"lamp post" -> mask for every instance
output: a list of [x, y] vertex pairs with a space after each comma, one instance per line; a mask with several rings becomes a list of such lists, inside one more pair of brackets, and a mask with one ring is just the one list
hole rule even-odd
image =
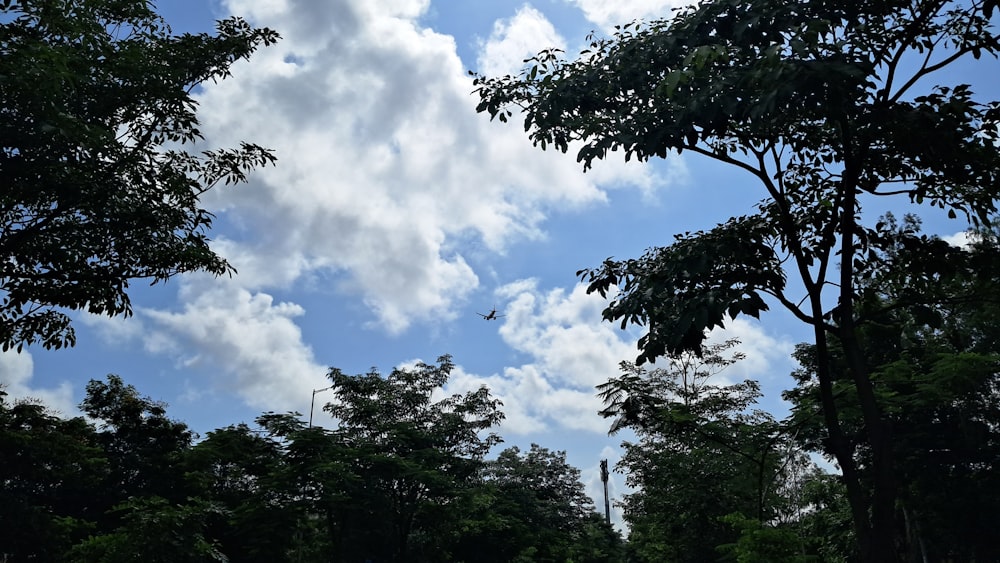
[[309, 424], [310, 429], [313, 425], [313, 416], [315, 401], [315, 397], [317, 393], [324, 391], [329, 390], [334, 388], [334, 386], [318, 389], [314, 389], [312, 392], [312, 400], [310, 409]]

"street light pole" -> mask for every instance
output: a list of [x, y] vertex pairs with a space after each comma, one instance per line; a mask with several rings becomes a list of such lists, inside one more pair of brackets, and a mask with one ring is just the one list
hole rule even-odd
[[315, 401], [315, 397], [317, 393], [324, 391], [329, 390], [334, 388], [334, 386], [330, 386], [330, 387], [318, 389], [314, 389], [312, 392], [312, 400], [310, 409], [309, 424], [310, 429], [313, 425], [313, 416]]

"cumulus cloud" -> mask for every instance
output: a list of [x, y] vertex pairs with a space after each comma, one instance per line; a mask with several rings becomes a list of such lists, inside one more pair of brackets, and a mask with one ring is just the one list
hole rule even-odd
[[73, 390], [70, 382], [63, 382], [53, 388], [43, 388], [32, 386], [31, 381], [33, 377], [34, 363], [31, 354], [25, 351], [17, 352], [11, 350], [4, 352], [0, 352], [0, 387], [9, 395], [5, 398], [9, 402], [21, 400], [37, 401], [46, 406], [54, 412], [64, 416], [74, 416], [78, 412], [73, 399]]
[[634, 355], [634, 342], [631, 336], [600, 320], [605, 301], [596, 295], [587, 295], [582, 283], [568, 291], [561, 288], [545, 291], [539, 289], [536, 280], [521, 280], [500, 288], [496, 294], [506, 302], [504, 322], [499, 331], [505, 343], [516, 351], [529, 357], [530, 361], [521, 365], [507, 367], [499, 374], [480, 376], [459, 370], [450, 381], [449, 390], [469, 390], [485, 384], [502, 400], [507, 418], [502, 426], [504, 433], [529, 434], [557, 428], [605, 433], [609, 425], [596, 413], [602, 408], [593, 388], [618, 372], [618, 363]]
[[514, 349], [532, 356], [538, 366], [560, 384], [592, 387], [605, 381], [608, 377], [617, 373], [619, 362], [635, 355], [634, 341], [623, 340], [623, 334], [612, 325], [602, 321], [602, 312], [607, 304], [606, 300], [595, 294], [587, 295], [585, 284], [577, 284], [569, 291], [562, 288], [540, 291], [535, 280], [523, 280], [501, 287], [497, 295], [507, 300], [506, 321], [500, 329], [500, 334], [506, 343]]
[[648, 19], [669, 17], [673, 9], [693, 4], [694, 0], [565, 0], [580, 8], [587, 19], [608, 32], [612, 31], [614, 26], [629, 23], [637, 19]]
[[326, 386], [325, 368], [314, 361], [312, 350], [302, 342], [301, 331], [294, 321], [304, 310], [294, 303], [277, 302], [268, 294], [229, 287], [229, 283], [213, 279], [205, 287], [196, 278], [185, 282], [182, 292], [186, 304], [182, 312], [144, 310], [139, 312], [149, 329], [142, 335], [148, 351], [172, 356], [183, 367], [202, 367], [211, 372], [222, 374], [214, 380], [225, 391], [238, 394], [247, 404], [269, 410], [302, 410], [305, 397], [309, 396], [310, 390]]
[[[499, 332], [505, 343], [519, 353], [525, 355], [531, 360], [518, 366], [507, 366], [501, 373], [484, 376], [456, 370], [449, 384], [449, 392], [467, 391], [486, 384], [503, 402], [507, 418], [502, 427], [505, 434], [528, 434], [558, 429], [606, 433], [610, 424], [596, 413], [603, 407], [595, 394], [595, 387], [620, 373], [620, 362], [635, 360], [638, 330], [622, 331], [616, 325], [602, 321], [601, 313], [608, 302], [596, 295], [587, 295], [584, 283], [570, 289], [558, 288], [545, 291], [539, 288], [537, 282], [529, 279], [511, 283], [500, 288], [496, 294], [506, 302], [503, 310], [506, 315]], [[716, 385], [724, 385], [747, 379], [761, 380], [764, 384], [788, 373], [792, 366], [790, 355], [795, 345], [791, 341], [768, 334], [759, 322], [742, 319], [728, 320], [725, 329], [718, 329], [709, 334], [709, 343], [720, 343], [734, 337], [741, 342], [731, 351], [744, 353], [745, 358], [718, 375], [710, 383]]]
[[535, 8], [525, 5], [511, 18], [498, 20], [495, 24], [489, 39], [481, 42], [478, 63], [478, 71], [485, 76], [501, 76], [509, 74], [517, 74], [524, 66], [524, 61], [546, 48], [566, 50], [565, 42], [547, 18]]
[[142, 321], [134, 316], [130, 317], [99, 315], [86, 312], [80, 312], [77, 317], [78, 322], [94, 330], [99, 337], [108, 342], [125, 342], [139, 338], [144, 329]]
[[[284, 39], [234, 67], [232, 78], [206, 85], [197, 95], [205, 149], [252, 140], [275, 150], [279, 165], [255, 172], [248, 184], [208, 191], [202, 202], [218, 216], [212, 246], [239, 270], [233, 279], [183, 276], [174, 307], [136, 307], [136, 316], [128, 320], [82, 315], [80, 320], [110, 342], [140, 342], [148, 353], [170, 358], [179, 370], [211, 375], [211, 384], [187, 384], [179, 396], [189, 402], [217, 392], [234, 392], [252, 407], [301, 411], [311, 389], [326, 387], [325, 372], [296, 324], [304, 310], [301, 305], [274, 299], [274, 293], [313, 288], [362, 303], [371, 313], [369, 327], [398, 335], [417, 323], [447, 324], [481, 281], [466, 256], [469, 252], [503, 254], [511, 244], [545, 237], [544, 219], [555, 210], [570, 212], [607, 201], [606, 189], [638, 189], [649, 194], [669, 183], [644, 164], [607, 161], [584, 174], [573, 156], [537, 150], [518, 126], [498, 124], [475, 112], [476, 98], [453, 39], [421, 24], [429, 2], [414, 0], [335, 0], [318, 4], [304, 0], [228, 0], [224, 7], [258, 25], [276, 28]], [[521, 432], [548, 425], [604, 432], [592, 386], [612, 372], [628, 346], [599, 321], [599, 308], [577, 291], [545, 293], [531, 286], [510, 286], [502, 296], [517, 305], [523, 328], [503, 327], [503, 339], [533, 360], [486, 378], [465, 374], [470, 384], [492, 380], [508, 399], [509, 425]], [[495, 27], [493, 35], [481, 43], [479, 61], [491, 70], [506, 68], [538, 49], [564, 42], [540, 13], [526, 7]]]
[[[238, 286], [251, 291], [288, 286], [317, 275], [334, 280], [335, 289], [368, 305], [378, 326], [391, 333], [401, 333], [415, 321], [436, 322], [453, 318], [457, 307], [479, 286], [479, 277], [464, 257], [463, 243], [471, 241], [490, 252], [502, 253], [512, 241], [542, 238], [544, 217], [554, 208], [570, 209], [607, 200], [602, 183], [650, 188], [658, 182], [645, 165], [608, 164], [585, 176], [573, 156], [541, 151], [532, 146], [519, 127], [493, 123], [475, 112], [476, 100], [453, 39], [418, 23], [429, 3], [412, 0], [339, 0], [318, 5], [304, 0], [230, 0], [227, 8], [282, 33], [282, 42], [235, 66], [233, 78], [207, 86], [199, 96], [201, 123], [209, 145], [229, 146], [249, 138], [275, 149], [279, 164], [255, 174], [249, 185], [211, 191], [205, 201], [231, 227], [216, 246], [238, 266]], [[481, 46], [484, 61], [496, 68], [514, 51], [534, 41], [543, 44], [559, 38], [540, 14], [525, 7]]]
[[795, 343], [783, 337], [778, 337], [768, 333], [759, 321], [749, 318], [742, 317], [735, 319], [727, 319], [725, 328], [716, 329], [709, 334], [708, 343], [720, 343], [733, 338], [740, 342], [732, 351], [744, 354], [745, 358], [726, 369], [715, 384], [728, 384], [748, 379], [767, 381], [786, 376], [792, 370], [793, 364], [791, 357]]

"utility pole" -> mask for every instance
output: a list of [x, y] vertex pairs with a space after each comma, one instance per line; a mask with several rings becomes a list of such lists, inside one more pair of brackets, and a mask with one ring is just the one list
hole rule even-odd
[[315, 402], [315, 397], [317, 393], [328, 390], [333, 389], [334, 385], [329, 387], [320, 389], [316, 389], [312, 391], [312, 400], [310, 409], [309, 422], [308, 428], [312, 428], [313, 424], [313, 414]]
[[608, 462], [606, 458], [600, 462], [601, 475], [604, 491], [605, 511], [606, 521], [609, 525], [611, 524], [610, 509], [610, 504], [608, 490], [608, 478], [609, 480]]

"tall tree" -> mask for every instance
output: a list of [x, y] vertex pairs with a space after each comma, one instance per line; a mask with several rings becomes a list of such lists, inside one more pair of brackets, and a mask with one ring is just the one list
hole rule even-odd
[[170, 500], [183, 500], [185, 493], [181, 469], [184, 456], [191, 446], [194, 436], [186, 424], [169, 418], [166, 412], [166, 404], [141, 395], [135, 387], [124, 383], [121, 377], [109, 374], [105, 381], [91, 380], [86, 387], [86, 395], [80, 406], [82, 411], [98, 423], [98, 443], [103, 447], [110, 468], [99, 500], [108, 508], [131, 497], [157, 496]]
[[605, 553], [596, 544], [602, 537], [589, 518], [595, 511], [592, 500], [586, 495], [579, 470], [567, 463], [563, 451], [552, 451], [533, 443], [526, 453], [516, 446], [504, 449], [492, 460], [487, 461], [482, 470], [482, 488], [486, 499], [472, 507], [459, 543], [458, 554], [470, 560], [489, 562], [530, 561], [548, 562], [575, 561], [595, 561], [594, 553], [598, 552], [611, 561], [615, 554], [612, 549]]
[[625, 453], [617, 468], [626, 474], [627, 483], [637, 490], [623, 499], [624, 517], [629, 524], [631, 549], [644, 561], [707, 561], [717, 558], [716, 547], [737, 541], [739, 533], [721, 519], [732, 513], [764, 524], [780, 516], [779, 475], [789, 454], [784, 429], [768, 414], [753, 408], [760, 395], [759, 384], [750, 380], [726, 386], [709, 380], [744, 356], [729, 351], [739, 342], [732, 340], [706, 346], [702, 358], [691, 354], [670, 358], [670, 367], [648, 371], [627, 362], [622, 365], [623, 374], [597, 387], [606, 407], [600, 414], [613, 419], [611, 433], [630, 428], [640, 440], [623, 444]]
[[[364, 560], [374, 555], [365, 535], [372, 524], [379, 531], [383, 530], [387, 517], [384, 511], [380, 512], [379, 492], [367, 486], [363, 473], [366, 461], [360, 457], [363, 453], [346, 443], [340, 433], [317, 426], [307, 426], [297, 413], [265, 413], [256, 420], [270, 438], [280, 444], [282, 462], [270, 479], [269, 495], [286, 495], [286, 500], [277, 502], [279, 516], [287, 516], [289, 507], [295, 516], [293, 547], [290, 551], [296, 561], [345, 561]], [[268, 525], [279, 524], [269, 519]]]
[[[620, 289], [603, 315], [609, 320], [647, 325], [649, 331], [640, 339], [640, 362], [687, 351], [700, 352], [706, 330], [722, 325], [727, 316], [758, 315], [777, 302], [811, 328], [823, 417], [828, 436], [824, 445], [842, 469], [862, 559], [880, 562], [898, 560], [892, 530], [898, 487], [892, 421], [877, 396], [858, 329], [867, 320], [858, 316], [859, 274], [879, 267], [884, 240], [877, 226], [863, 220], [862, 206], [877, 198], [897, 198], [942, 208], [975, 224], [988, 224], [995, 212], [1000, 180], [1000, 103], [979, 101], [968, 84], [946, 84], [942, 71], [962, 59], [996, 58], [1000, 43], [991, 21], [998, 1], [892, 0], [883, 2], [708, 0], [664, 20], [623, 26], [610, 38], [597, 38], [578, 60], [566, 61], [555, 51], [542, 52], [517, 76], [475, 79], [481, 99], [478, 109], [506, 121], [520, 107], [526, 130], [537, 145], [567, 151], [572, 144], [585, 168], [615, 150], [640, 161], [685, 150], [743, 170], [762, 188], [764, 197], [753, 215], [734, 218], [707, 231], [681, 235], [669, 246], [652, 249], [638, 260], [606, 261], [601, 267], [580, 272], [591, 290], [605, 294], [612, 285]], [[870, 487], [864, 486], [834, 393], [830, 358], [833, 345], [841, 351], [864, 429], [864, 448], [871, 451]], [[949, 268], [947, 261], [924, 262], [924, 268]]]
[[217, 549], [231, 561], [282, 561], [295, 549], [296, 528], [307, 512], [301, 509], [303, 491], [295, 479], [288, 479], [290, 456], [280, 439], [262, 431], [255, 431], [244, 423], [210, 431], [205, 438], [190, 449], [184, 457], [182, 466], [190, 497], [216, 504], [222, 517], [205, 519], [205, 535], [217, 541]]
[[0, 346], [4, 350], [34, 343], [56, 348], [76, 342], [65, 309], [112, 315], [132, 313], [127, 289], [131, 280], [148, 279], [155, 283], [187, 271], [207, 271], [218, 275], [234, 271], [226, 261], [210, 249], [206, 235], [213, 216], [199, 205], [200, 196], [215, 185], [243, 182], [251, 169], [273, 162], [273, 154], [257, 145], [244, 143], [238, 148], [191, 151], [184, 149], [201, 138], [192, 90], [203, 82], [225, 79], [233, 62], [249, 57], [259, 46], [272, 44], [279, 36], [267, 28], [255, 29], [237, 17], [217, 23], [217, 34], [174, 34], [148, 1], [90, 0], [8, 0], [0, 2], [0, 184]]
[[503, 419], [499, 401], [491, 397], [486, 387], [465, 394], [434, 398], [445, 384], [454, 365], [449, 356], [441, 356], [436, 366], [420, 362], [411, 368], [397, 368], [385, 377], [375, 371], [362, 375], [348, 375], [335, 368], [330, 370], [334, 399], [323, 408], [337, 419], [336, 439], [351, 453], [350, 471], [359, 478], [348, 492], [358, 513], [352, 519], [353, 548], [361, 556], [396, 561], [434, 561], [442, 558], [440, 537], [453, 523], [454, 512], [450, 507], [476, 476], [489, 449], [500, 441], [499, 436], [488, 431]]
[[[1000, 248], [995, 235], [981, 233], [966, 252], [919, 234], [919, 223], [909, 216], [899, 226], [890, 215], [884, 221], [895, 243], [886, 259], [891, 267], [874, 273], [865, 283], [859, 309], [875, 316], [858, 333], [866, 349], [875, 389], [895, 432], [894, 449], [901, 486], [896, 504], [895, 527], [898, 544], [909, 553], [910, 560], [992, 560], [1000, 557], [1000, 544], [983, 527], [978, 515], [1000, 511], [997, 476], [1000, 463], [1000, 357], [995, 346], [1000, 330], [996, 315], [1000, 308]], [[828, 433], [816, 418], [819, 407], [814, 346], [801, 344], [796, 353], [802, 367], [793, 374], [800, 385], [785, 395], [794, 405], [792, 418], [803, 430], [801, 437], [805, 446], [817, 451]], [[831, 371], [846, 434], [854, 443], [863, 443], [863, 427], [846, 374], [846, 363], [840, 354], [833, 354]], [[926, 245], [939, 245], [941, 255], [951, 263], [951, 275], [922, 279], [924, 268], [913, 265], [936, 257], [923, 252]], [[872, 468], [871, 451], [859, 447], [854, 456], [865, 480]], [[913, 294], [936, 294], [938, 303], [930, 308]]]

